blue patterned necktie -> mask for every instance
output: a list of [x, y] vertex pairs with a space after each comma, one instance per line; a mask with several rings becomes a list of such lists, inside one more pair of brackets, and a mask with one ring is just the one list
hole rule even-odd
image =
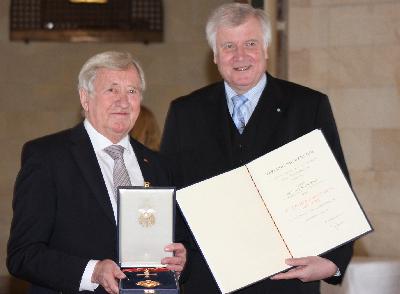
[[247, 110], [246, 105], [245, 105], [248, 100], [245, 96], [241, 95], [237, 95], [233, 97], [232, 96], [232, 100], [234, 107], [233, 106], [232, 118], [240, 134], [242, 134], [243, 131], [245, 127], [245, 119], [244, 115]]
[[128, 172], [124, 162], [123, 157], [124, 147], [123, 147], [119, 145], [111, 145], [107, 147], [104, 150], [114, 161], [113, 175], [114, 193], [116, 199], [118, 194], [116, 189], [120, 186], [130, 186], [131, 184]]

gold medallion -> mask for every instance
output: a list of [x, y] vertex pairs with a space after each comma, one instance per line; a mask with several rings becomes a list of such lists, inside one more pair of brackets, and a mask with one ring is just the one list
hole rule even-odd
[[143, 280], [145, 281], [140, 281], [136, 283], [136, 285], [141, 286], [147, 288], [153, 288], [159, 286], [160, 284], [159, 282], [151, 280]]
[[154, 212], [156, 212], [152, 209], [139, 209], [139, 216], [138, 221], [143, 227], [147, 228], [155, 224], [156, 219], [155, 218]]

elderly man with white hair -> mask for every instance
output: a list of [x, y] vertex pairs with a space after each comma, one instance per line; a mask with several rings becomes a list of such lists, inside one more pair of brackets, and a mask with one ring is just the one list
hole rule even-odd
[[[23, 146], [21, 168], [16, 181], [13, 204], [14, 211], [8, 247], [7, 266], [11, 274], [31, 283], [30, 294], [59, 293], [119, 293], [118, 279], [124, 279], [125, 275], [115, 263], [118, 259], [117, 242], [117, 221], [116, 182], [141, 187], [146, 182], [153, 186], [171, 186], [169, 173], [158, 155], [138, 142], [130, 138], [128, 134], [134, 125], [140, 110], [140, 104], [145, 86], [143, 71], [130, 54], [118, 52], [104, 52], [94, 56], [85, 63], [79, 74], [79, 95], [85, 118], [83, 122], [73, 128], [28, 142]], [[185, 265], [186, 251], [181, 243], [165, 244], [165, 251], [174, 252], [174, 256], [165, 258], [160, 261], [170, 269], [179, 273]], [[113, 175], [118, 164], [118, 176]]]

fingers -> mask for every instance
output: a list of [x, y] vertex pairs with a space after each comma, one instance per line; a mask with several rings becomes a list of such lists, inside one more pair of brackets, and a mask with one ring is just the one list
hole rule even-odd
[[298, 279], [302, 279], [303, 276], [302, 271], [303, 273], [303, 268], [301, 267], [296, 267], [298, 268], [293, 268], [286, 272], [277, 274], [270, 278], [273, 280], [281, 280]]
[[164, 248], [165, 251], [170, 252], [174, 252], [174, 255], [177, 256], [184, 256], [186, 259], [186, 248], [182, 245], [184, 244], [178, 243], [172, 243], [168, 245]]
[[92, 275], [92, 282], [100, 284], [108, 293], [113, 294], [118, 294], [119, 292], [118, 284], [117, 279], [122, 279], [126, 277], [124, 273], [122, 272], [114, 261], [106, 259], [98, 262], [95, 267], [94, 271]]
[[167, 267], [168, 269], [173, 271], [180, 272], [183, 270], [184, 266], [184, 262], [181, 258], [177, 257], [166, 257], [161, 260], [161, 263], [168, 266]]
[[286, 264], [295, 267], [284, 273], [280, 273], [272, 277], [271, 279], [275, 280], [282, 279], [286, 280], [291, 279], [304, 279], [304, 275], [305, 275], [304, 271], [304, 267], [308, 265], [309, 262], [307, 258], [290, 258], [285, 260]]
[[167, 268], [174, 271], [181, 272], [183, 269], [185, 265], [186, 261], [186, 250], [182, 243], [173, 243], [171, 244], [170, 244], [165, 247], [165, 251], [174, 253], [174, 257], [166, 257], [161, 260], [161, 263], [167, 265]]
[[309, 264], [310, 262], [310, 258], [312, 257], [304, 257], [302, 258], [289, 258], [285, 260], [285, 262], [287, 265], [294, 266], [305, 266]]
[[311, 257], [297, 258], [291, 258], [284, 261], [289, 265], [295, 267], [288, 271], [284, 273], [280, 273], [270, 278], [274, 280], [283, 279], [285, 280], [290, 279], [298, 279], [305, 282], [320, 280], [330, 277], [334, 275], [337, 269], [336, 265], [331, 261], [327, 259], [317, 256], [309, 256]]

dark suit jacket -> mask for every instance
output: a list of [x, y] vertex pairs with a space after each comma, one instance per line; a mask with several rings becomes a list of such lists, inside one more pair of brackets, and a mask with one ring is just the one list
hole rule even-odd
[[[175, 186], [183, 187], [224, 172], [236, 167], [232, 157], [232, 138], [230, 130], [231, 120], [228, 110], [223, 82], [219, 82], [196, 91], [186, 96], [178, 98], [171, 103], [166, 122], [161, 147], [161, 151], [169, 157], [173, 167]], [[344, 159], [334, 119], [327, 96], [311, 89], [272, 77], [268, 74], [267, 85], [246, 127], [253, 128], [255, 134], [245, 154], [245, 163], [250, 161], [295, 139], [317, 128], [322, 130], [345, 175], [348, 179], [348, 173]], [[187, 281], [184, 286], [185, 294], [200, 293], [218, 293], [217, 287], [196, 243], [192, 239], [187, 245], [189, 255], [186, 269]], [[240, 292], [247, 293], [305, 293], [310, 294], [319, 293], [319, 282], [303, 283], [298, 280], [284, 281], [273, 281], [266, 279]], [[344, 274], [352, 253], [352, 245], [348, 244], [333, 251], [325, 256], [336, 264]], [[182, 224], [182, 228], [177, 230], [182, 236], [186, 234], [188, 229]], [[326, 280], [331, 283], [339, 283], [342, 278], [331, 278]]]
[[[21, 169], [16, 180], [13, 203], [14, 212], [8, 246], [7, 265], [10, 273], [32, 283], [31, 293], [77, 293], [86, 264], [91, 259], [112, 259], [117, 262], [117, 230], [112, 208], [102, 174], [87, 132], [81, 123], [77, 127], [28, 142], [23, 146]], [[157, 155], [136, 141], [130, 140], [140, 166], [144, 179], [152, 185], [166, 186], [170, 184], [169, 175]], [[95, 292], [103, 292], [101, 285]]]

